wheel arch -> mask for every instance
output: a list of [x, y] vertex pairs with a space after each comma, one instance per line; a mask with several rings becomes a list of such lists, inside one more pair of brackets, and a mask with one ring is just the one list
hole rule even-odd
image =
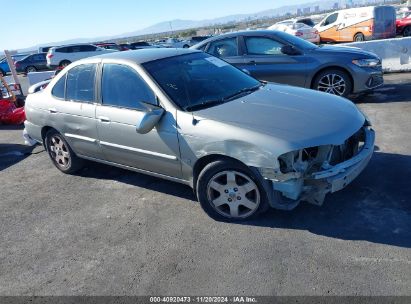
[[192, 174], [192, 183], [193, 181], [192, 187], [194, 191], [194, 193], [196, 193], [197, 181], [200, 174], [205, 167], [209, 164], [216, 161], [221, 160], [227, 160], [234, 161], [244, 166], [248, 166], [246, 164], [239, 160], [235, 158], [226, 155], [220, 154], [210, 154], [202, 157], [198, 159], [195, 163], [193, 167]]
[[[343, 67], [336, 65], [331, 65], [333, 66], [328, 66], [324, 67], [317, 71], [315, 73], [312, 77], [311, 79], [310, 88], [313, 89], [314, 89], [314, 83], [316, 79], [319, 74], [328, 70], [338, 70], [343, 72], [347, 74], [349, 77], [352, 84], [352, 90], [354, 89], [354, 85], [355, 85], [353, 77], [351, 72], [347, 69]], [[352, 93], [351, 91], [350, 93]]]

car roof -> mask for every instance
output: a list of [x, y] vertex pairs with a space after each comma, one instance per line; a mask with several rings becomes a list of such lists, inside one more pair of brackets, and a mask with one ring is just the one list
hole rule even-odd
[[[177, 48], [155, 48], [151, 49], [132, 50], [125, 52], [116, 52], [95, 56], [88, 58], [97, 59], [95, 58], [122, 60], [131, 61], [138, 64], [141, 64], [152, 61], [171, 57], [188, 54], [202, 52], [197, 50]], [[87, 61], [87, 59], [83, 59], [82, 62]]]
[[200, 46], [201, 46], [208, 43], [212, 41], [218, 40], [223, 38], [227, 38], [239, 36], [245, 36], [266, 35], [272, 35], [280, 32], [281, 31], [271, 30], [246, 30], [242, 31], [239, 31], [227, 33], [216, 36], [214, 36], [202, 41], [193, 47]]

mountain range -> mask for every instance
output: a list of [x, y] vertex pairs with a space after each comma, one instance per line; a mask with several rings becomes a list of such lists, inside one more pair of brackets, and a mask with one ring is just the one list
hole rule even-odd
[[345, 7], [346, 3], [355, 4], [359, 4], [363, 5], [368, 3], [373, 4], [383, 1], [375, 0], [343, 0], [323, 1], [325, 0], [309, 2], [304, 4], [283, 6], [278, 8], [261, 11], [255, 13], [231, 15], [212, 19], [198, 20], [181, 20], [179, 19], [161, 22], [146, 28], [113, 36], [94, 37], [73, 39], [55, 42], [42, 43], [31, 47], [19, 50], [19, 52], [24, 52], [38, 49], [41, 46], [60, 45], [76, 43], [83, 43], [131, 37], [174, 31], [217, 25], [227, 24], [227, 23], [264, 18], [283, 16], [288, 13], [295, 14], [298, 9], [303, 9], [309, 7], [313, 9], [314, 7], [319, 6], [322, 11], [331, 10], [337, 2], [339, 7]]

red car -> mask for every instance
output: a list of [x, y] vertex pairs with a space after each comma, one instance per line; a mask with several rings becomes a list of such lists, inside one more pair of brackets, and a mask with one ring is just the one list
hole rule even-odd
[[403, 37], [407, 37], [411, 36], [411, 11], [410, 11], [403, 13], [402, 18], [396, 20], [396, 27], [397, 33], [398, 35], [402, 35]]

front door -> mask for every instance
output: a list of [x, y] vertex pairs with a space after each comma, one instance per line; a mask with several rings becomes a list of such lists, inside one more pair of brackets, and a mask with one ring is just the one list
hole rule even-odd
[[147, 108], [142, 103], [158, 105], [156, 97], [149, 87], [132, 66], [110, 63], [105, 63], [102, 70], [101, 91], [101, 104], [97, 106], [96, 111], [97, 126], [100, 144], [106, 160], [115, 163], [177, 178], [181, 177], [181, 166], [179, 158], [179, 149], [176, 125], [173, 113], [166, 112], [156, 127], [147, 134], [139, 134], [136, 130], [136, 124], [144, 114], [143, 109]]
[[307, 74], [306, 67], [306, 59], [301, 55], [289, 55], [282, 53], [283, 43], [271, 37], [259, 36], [245, 36], [244, 40], [246, 52], [245, 59], [245, 67], [256, 79], [304, 87]]
[[339, 13], [333, 13], [325, 18], [317, 27], [322, 42], [339, 42], [340, 40], [340, 25], [338, 21], [339, 19]]

